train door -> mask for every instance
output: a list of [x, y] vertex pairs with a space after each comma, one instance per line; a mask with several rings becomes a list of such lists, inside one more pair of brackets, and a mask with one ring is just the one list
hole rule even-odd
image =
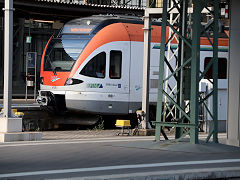
[[109, 54], [107, 62], [106, 75], [106, 82], [105, 86], [107, 87], [107, 98], [109, 103], [108, 105], [109, 111], [114, 112], [117, 114], [127, 114], [128, 112], [129, 100], [129, 80], [130, 58], [130, 42], [114, 42], [109, 44], [110, 45], [108, 54]]

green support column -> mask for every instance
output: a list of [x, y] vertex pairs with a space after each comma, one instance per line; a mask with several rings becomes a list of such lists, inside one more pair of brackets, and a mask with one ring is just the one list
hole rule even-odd
[[[179, 34], [186, 38], [187, 17], [187, 11], [186, 11], [188, 7], [188, 0], [182, 0], [180, 3], [180, 18], [179, 23], [180, 25], [179, 30]], [[184, 101], [183, 82], [183, 69], [181, 69], [178, 73], [177, 77], [178, 77], [177, 87], [180, 91], [177, 96], [177, 102], [180, 106], [180, 107], [184, 109]], [[178, 65], [181, 66], [184, 62], [184, 60], [187, 60], [184, 53], [184, 46], [185, 44], [183, 40], [181, 40], [179, 41], [178, 60]], [[176, 127], [175, 136], [176, 139], [181, 137], [184, 134], [183, 129], [182, 127]], [[176, 116], [180, 120], [182, 116], [180, 112], [178, 110]]]
[[[191, 3], [187, 0], [173, 0], [173, 6], [167, 10], [167, 0], [164, 0], [163, 3], [160, 54], [158, 96], [156, 121], [152, 123], [156, 125], [155, 137], [156, 141], [160, 141], [160, 134], [162, 133], [165, 138], [164, 130], [160, 127], [175, 127], [175, 138], [180, 139], [190, 134], [190, 142], [194, 144], [199, 143], [198, 136], [199, 110], [200, 104], [204, 104], [208, 113], [214, 119], [214, 129], [209, 135], [206, 141], [208, 142], [212, 134], [214, 142], [218, 143], [217, 134], [217, 117], [218, 99], [217, 95], [218, 91], [218, 86], [217, 82], [218, 78], [218, 22], [219, 0], [210, 1], [192, 0]], [[202, 34], [206, 35], [209, 42], [213, 48], [213, 56], [212, 60], [203, 72], [200, 71], [200, 39]], [[213, 67], [213, 91], [208, 94], [204, 98], [199, 96], [199, 84], [203, 78], [204, 78], [210, 67]], [[214, 12], [207, 7], [204, 13], [212, 14], [214, 17], [214, 24], [212, 20], [204, 25], [201, 24], [202, 12], [203, 8], [207, 5], [214, 7]], [[162, 122], [162, 115], [166, 116], [167, 110], [171, 110], [173, 114], [172, 108], [175, 113], [171, 118], [171, 122]], [[167, 17], [174, 8], [174, 13], [178, 13], [173, 23], [168, 22]], [[213, 97], [213, 102], [212, 113], [206, 106], [206, 101], [211, 97]], [[166, 29], [167, 25], [174, 33], [166, 39]], [[173, 55], [171, 58], [165, 57], [165, 50], [170, 50]], [[171, 44], [173, 38], [177, 39], [178, 44], [173, 44], [173, 49]], [[163, 95], [166, 100], [166, 107], [163, 108]], [[175, 64], [170, 61], [173, 56], [176, 59]], [[170, 70], [165, 75], [168, 77], [164, 77], [164, 70]], [[192, 7], [193, 13], [187, 13]], [[165, 83], [165, 87], [169, 87], [164, 89], [163, 84]], [[171, 87], [174, 82], [176, 86]], [[214, 34], [213, 39], [210, 33]], [[168, 81], [172, 81], [169, 84]], [[164, 67], [169, 67], [165, 69]]]
[[[161, 38], [160, 55], [159, 75], [158, 93], [157, 109], [156, 120], [158, 122], [161, 122], [162, 116], [162, 111], [163, 93], [163, 82], [164, 68], [165, 50], [166, 35], [167, 17], [167, 0], [163, 0], [163, 8], [162, 21]], [[155, 135], [155, 139], [156, 141], [160, 141], [161, 125], [158, 123], [156, 125]]]
[[214, 34], [213, 39], [213, 113], [214, 129], [213, 138], [213, 142], [218, 143], [218, 32], [219, 26], [218, 28], [219, 10], [219, 0], [214, 0], [214, 17], [213, 34]]
[[190, 123], [195, 125], [195, 128], [190, 129], [190, 142], [195, 144], [198, 143], [198, 117], [199, 99], [198, 101], [199, 95], [199, 76], [200, 56], [200, 43], [201, 23], [201, 17], [202, 5], [201, 1], [197, 0], [193, 0], [193, 7], [194, 5], [193, 12], [193, 17], [192, 40], [192, 51], [191, 72], [191, 86], [190, 107]]

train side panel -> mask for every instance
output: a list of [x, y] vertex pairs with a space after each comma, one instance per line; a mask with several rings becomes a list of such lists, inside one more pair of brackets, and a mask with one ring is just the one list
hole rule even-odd
[[[79, 88], [72, 86], [72, 90], [66, 92], [65, 99], [66, 97], [66, 106], [69, 110], [84, 111], [92, 113], [105, 114], [128, 114], [129, 90], [129, 75], [130, 53], [130, 41], [118, 41], [105, 44], [96, 49], [84, 62], [76, 72], [73, 78], [80, 79], [84, 82], [79, 84]], [[99, 78], [89, 77], [85, 75], [81, 75], [81, 72], [86, 65], [98, 55], [104, 52], [106, 55], [106, 61], [105, 78]], [[116, 65], [120, 63], [121, 69]], [[111, 69], [115, 67], [115, 70]]]
[[131, 57], [130, 72], [129, 76], [130, 82], [130, 87], [129, 106], [129, 112], [134, 112], [141, 107], [142, 91], [142, 78], [143, 60], [143, 42], [131, 42]]
[[[130, 73], [129, 78], [130, 76], [130, 87], [129, 108], [129, 112], [134, 112], [138, 109], [141, 108], [142, 96], [142, 81], [143, 73], [142, 75], [143, 65], [143, 55], [144, 43], [142, 42], [131, 42], [131, 56]], [[154, 49], [153, 47], [157, 44], [155, 43], [151, 43], [151, 50], [150, 75], [150, 79], [149, 86], [150, 90], [149, 98], [150, 104], [156, 104], [157, 98], [158, 79], [159, 71], [159, 65], [160, 53], [159, 49]]]

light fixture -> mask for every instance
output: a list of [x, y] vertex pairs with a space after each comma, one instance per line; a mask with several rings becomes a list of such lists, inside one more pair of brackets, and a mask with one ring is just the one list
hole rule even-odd
[[40, 20], [34, 19], [33, 21], [41, 23], [54, 23], [54, 21], [46, 20]]

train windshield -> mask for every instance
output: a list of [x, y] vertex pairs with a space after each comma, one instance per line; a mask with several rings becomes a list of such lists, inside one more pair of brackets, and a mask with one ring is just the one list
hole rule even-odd
[[60, 38], [53, 38], [50, 42], [47, 49], [44, 60], [44, 71], [63, 72], [70, 71], [83, 50], [85, 46], [86, 46], [90, 39], [89, 36], [79, 35], [62, 35], [62, 37]]

